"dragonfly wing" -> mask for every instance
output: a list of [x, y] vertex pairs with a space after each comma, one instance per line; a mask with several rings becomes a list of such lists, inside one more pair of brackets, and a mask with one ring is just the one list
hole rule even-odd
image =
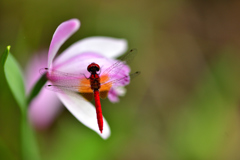
[[123, 86], [121, 85], [127, 82], [125, 81], [129, 81], [129, 80], [134, 78], [140, 74], [142, 72], [138, 71], [136, 72], [131, 74], [118, 79], [113, 80], [111, 81], [107, 81], [101, 84], [101, 87], [105, 89], [105, 90], [112, 87], [113, 86]]
[[92, 100], [94, 96], [93, 91], [91, 92], [93, 93], [80, 93], [80, 95], [82, 95], [87, 101], [91, 101]]
[[[57, 85], [66, 86], [90, 86], [89, 80], [83, 75], [85, 74], [72, 74], [59, 71], [55, 70], [51, 70], [47, 68], [44, 68], [40, 70], [40, 74], [44, 75], [45, 73], [48, 79], [48, 80], [52, 82], [52, 84]], [[82, 81], [85, 79], [86, 79], [86, 81]], [[85, 83], [82, 83], [83, 82]]]
[[125, 76], [121, 78], [110, 81], [108, 81], [101, 83], [101, 88], [99, 89], [100, 95], [100, 97], [104, 99], [105, 98], [106, 98], [110, 89], [115, 86], [122, 86], [122, 83], [123, 85], [126, 81], [127, 78], [127, 80], [132, 79], [139, 75], [140, 74], [139, 70], [138, 72], [136, 72], [128, 76]]
[[[123, 67], [125, 65], [131, 61], [132, 61], [135, 56], [137, 52], [137, 49], [131, 49], [126, 55], [117, 62], [107, 69], [101, 74], [100, 81], [101, 87], [99, 91], [100, 91], [100, 97], [102, 98], [106, 98], [111, 87], [116, 86], [124, 86], [122, 85], [127, 83], [125, 82], [129, 82], [130, 78], [132, 79], [133, 78], [140, 74], [140, 72], [137, 72], [130, 75], [118, 75]], [[115, 78], [117, 77], [122, 77], [120, 78]]]
[[137, 53], [137, 49], [131, 49], [129, 52], [118, 61], [111, 66], [102, 73], [102, 75], [108, 75], [109, 77], [113, 77], [121, 71], [122, 67], [128, 63], [130, 63], [134, 58]]
[[84, 74], [79, 73], [81, 74], [74, 74], [62, 72], [57, 70], [53, 70], [48, 68], [43, 68], [39, 70], [40, 74], [42, 74], [42, 75], [47, 73], [51, 75], [52, 76], [58, 77], [62, 77], [77, 78], [81, 78], [85, 77]]
[[46, 75], [48, 79], [51, 83], [51, 85], [46, 85], [46, 88], [50, 90], [58, 92], [62, 92], [62, 90], [65, 90], [82, 93], [90, 93], [92, 92], [89, 79], [88, 79], [82, 74], [72, 74], [66, 73], [59, 71], [54, 70], [50, 70], [47, 68], [43, 68], [45, 69], [41, 69], [40, 72], [42, 74], [46, 74]]
[[[90, 101], [93, 99], [93, 92], [91, 89], [90, 91], [88, 87], [85, 87], [73, 86], [69, 87], [56, 85], [45, 85], [45, 88], [52, 91], [66, 94], [67, 92], [69, 96], [75, 95], [72, 93], [75, 93], [80, 94], [83, 98], [84, 96], [85, 100]], [[80, 92], [81, 91], [83, 92]]]
[[62, 93], [60, 92], [66, 91], [70, 91], [80, 93], [91, 93], [93, 92], [90, 87], [90, 90], [89, 87], [83, 86], [65, 86], [57, 85], [53, 85], [47, 84], [49, 85], [45, 85], [45, 88], [52, 91], [58, 92]]
[[100, 96], [103, 100], [104, 99], [107, 97], [108, 93], [112, 86], [111, 84], [105, 85], [103, 85], [107, 83], [105, 82], [108, 82], [110, 78], [106, 75], [102, 75], [100, 79], [100, 82], [101, 86], [99, 90], [100, 94]]
[[106, 91], [100, 91], [100, 97], [103, 99], [107, 98], [109, 90], [104, 90]]

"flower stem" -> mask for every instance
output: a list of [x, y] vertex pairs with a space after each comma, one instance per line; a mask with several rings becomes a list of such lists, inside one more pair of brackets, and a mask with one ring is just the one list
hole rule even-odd
[[38, 152], [38, 148], [36, 142], [36, 141], [33, 130], [30, 125], [27, 119], [27, 112], [22, 112], [21, 123], [21, 143], [22, 155], [22, 159], [27, 160], [40, 160], [39, 154]]

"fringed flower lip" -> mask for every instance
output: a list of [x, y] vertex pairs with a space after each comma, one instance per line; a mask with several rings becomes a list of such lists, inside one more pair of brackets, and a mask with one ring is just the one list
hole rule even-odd
[[[87, 70], [87, 66], [93, 62], [95, 62], [101, 67], [101, 71], [105, 71], [104, 70], [119, 61], [113, 58], [115, 58], [123, 54], [127, 49], [127, 42], [125, 39], [121, 39], [106, 37], [92, 37], [86, 38], [77, 42], [72, 45], [58, 56], [56, 57], [57, 52], [63, 43], [74, 33], [79, 29], [80, 25], [80, 21], [77, 19], [71, 19], [66, 21], [59, 25], [54, 34], [52, 39], [48, 53], [48, 63], [47, 63], [49, 71], [48, 76], [50, 74], [48, 84], [54, 85], [54, 80], [52, 80], [51, 73], [56, 70], [66, 73], [75, 75], [81, 73], [85, 76], [89, 78], [90, 74]], [[55, 92], [55, 93], [59, 99], [72, 114], [81, 122], [86, 126], [97, 132], [104, 140], [110, 136], [110, 128], [107, 122], [103, 116], [104, 128], [101, 135], [98, 126], [96, 122], [96, 111], [94, 106], [88, 101], [79, 94], [72, 92], [68, 90], [62, 90], [62, 92]], [[109, 92], [108, 97], [110, 101], [115, 102], [119, 101], [118, 96], [124, 95], [125, 91], [124, 86], [129, 83], [129, 78], [123, 83], [119, 83], [119, 85], [114, 88], [112, 86]], [[126, 65], [122, 65], [121, 69], [115, 78], [119, 78], [119, 76], [124, 75], [129, 75], [131, 69]], [[49, 103], [45, 101], [45, 106]], [[38, 97], [35, 100], [37, 101]]]

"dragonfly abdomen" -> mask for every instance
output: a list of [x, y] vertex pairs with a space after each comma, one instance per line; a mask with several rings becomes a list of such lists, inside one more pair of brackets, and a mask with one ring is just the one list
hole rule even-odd
[[99, 90], [94, 90], [94, 96], [95, 102], [96, 112], [98, 124], [99, 129], [102, 134], [103, 128], [103, 119], [101, 106], [100, 99]]

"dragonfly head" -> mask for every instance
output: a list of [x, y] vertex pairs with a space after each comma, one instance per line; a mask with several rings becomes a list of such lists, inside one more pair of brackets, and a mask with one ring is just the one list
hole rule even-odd
[[95, 73], [100, 70], [100, 66], [99, 65], [95, 63], [91, 63], [90, 66], [89, 64], [87, 68], [88, 72], [93, 73]]

